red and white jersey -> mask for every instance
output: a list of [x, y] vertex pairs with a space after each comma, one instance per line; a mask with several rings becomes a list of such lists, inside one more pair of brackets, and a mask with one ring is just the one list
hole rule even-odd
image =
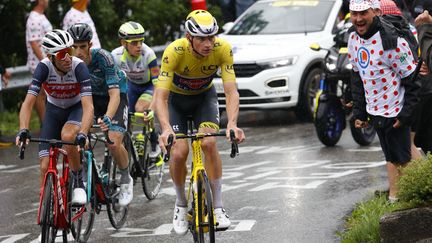
[[41, 14], [35, 11], [31, 11], [27, 20], [26, 25], [26, 44], [28, 56], [27, 61], [27, 66], [32, 74], [34, 73], [36, 67], [39, 62], [39, 60], [33, 51], [30, 44], [31, 41], [37, 41], [40, 49], [45, 56], [41, 47], [41, 42], [46, 33], [50, 32], [52, 30], [52, 26], [44, 14]]
[[93, 43], [92, 48], [101, 48], [101, 46], [96, 30], [95, 25], [90, 15], [86, 9], [84, 12], [82, 12], [72, 7], [66, 14], [63, 20], [62, 28], [65, 30], [69, 29], [71, 26], [77, 23], [84, 23], [88, 24], [91, 28], [93, 33], [92, 42]]
[[37, 96], [43, 87], [47, 95], [47, 101], [56, 106], [65, 109], [70, 107], [81, 101], [81, 96], [92, 96], [90, 78], [88, 68], [82, 60], [76, 57], [72, 57], [72, 69], [62, 76], [56, 70], [52, 62], [48, 58], [44, 58], [37, 67], [33, 76], [32, 82], [29, 87], [28, 93]]
[[365, 92], [366, 104], [366, 109], [369, 114], [377, 116], [390, 117], [397, 117], [403, 106], [405, 89], [401, 84], [401, 79], [410, 75], [416, 69], [416, 63], [407, 41], [399, 36], [397, 46], [395, 49], [384, 51], [381, 38], [379, 31], [369, 39], [363, 39], [355, 32], [351, 32], [348, 43], [348, 56], [354, 71], [358, 71], [362, 80]]

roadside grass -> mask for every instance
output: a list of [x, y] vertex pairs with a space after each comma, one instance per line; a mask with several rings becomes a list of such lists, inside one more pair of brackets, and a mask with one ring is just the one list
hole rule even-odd
[[[7, 111], [0, 113], [0, 133], [1, 135], [10, 136], [15, 136], [19, 130], [19, 116], [18, 112], [14, 112]], [[32, 117], [30, 123], [30, 131], [34, 133], [34, 132], [38, 132], [40, 129], [40, 123], [37, 115], [35, 111], [32, 112]]]
[[387, 195], [377, 196], [365, 202], [358, 203], [352, 213], [346, 221], [345, 230], [337, 233], [343, 243], [359, 242], [366, 243], [370, 243], [381, 242], [379, 231], [379, 222], [381, 217], [385, 214], [400, 210], [432, 205], [432, 155], [428, 154], [426, 158], [410, 162], [408, 166], [403, 169], [403, 175], [398, 183], [400, 190], [398, 194], [399, 201], [392, 204], [388, 203]]

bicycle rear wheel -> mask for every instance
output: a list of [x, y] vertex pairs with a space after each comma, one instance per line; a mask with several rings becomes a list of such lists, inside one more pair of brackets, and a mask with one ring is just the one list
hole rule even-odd
[[41, 226], [41, 242], [45, 243], [49, 243], [54, 242], [56, 238], [57, 230], [54, 224], [54, 212], [55, 208], [54, 197], [54, 192], [53, 175], [48, 173], [44, 189], [43, 196], [41, 212], [41, 222], [40, 220]]
[[107, 200], [107, 211], [110, 222], [112, 226], [116, 229], [120, 229], [124, 224], [127, 218], [128, 212], [128, 206], [121, 207], [118, 202], [118, 197], [120, 190], [120, 175], [117, 174], [117, 167], [115, 162], [111, 156], [108, 159], [107, 167], [109, 172], [109, 179], [107, 187], [108, 187], [106, 191], [108, 192], [109, 196], [108, 195], [109, 200]]
[[161, 187], [164, 167], [164, 163], [163, 160], [158, 158], [157, 160], [151, 159], [149, 156], [149, 152], [151, 151], [151, 147], [150, 136], [146, 135], [144, 144], [145, 148], [144, 149], [144, 156], [140, 156], [139, 162], [143, 171], [141, 180], [144, 193], [149, 200], [155, 199], [159, 192]]
[[211, 189], [207, 176], [204, 171], [199, 171], [197, 181], [198, 205], [198, 242], [202, 243], [207, 242], [215, 243], [215, 225], [213, 209]]

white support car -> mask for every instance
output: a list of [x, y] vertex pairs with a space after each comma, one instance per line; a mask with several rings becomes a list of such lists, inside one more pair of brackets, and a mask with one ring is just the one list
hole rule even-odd
[[[339, 21], [338, 14], [342, 4], [342, 0], [263, 0], [255, 3], [239, 17], [229, 29], [219, 36], [229, 41], [233, 47], [234, 61], [234, 69], [236, 74], [238, 88], [240, 95], [240, 109], [268, 109], [295, 108], [302, 117], [309, 120], [312, 116], [314, 97], [319, 85], [321, 71], [320, 66], [326, 52], [318, 52], [310, 50], [310, 44], [317, 43], [324, 47], [329, 47], [333, 45], [333, 34]], [[221, 78], [215, 78], [214, 83], [218, 93], [220, 107], [225, 108], [225, 100]]]

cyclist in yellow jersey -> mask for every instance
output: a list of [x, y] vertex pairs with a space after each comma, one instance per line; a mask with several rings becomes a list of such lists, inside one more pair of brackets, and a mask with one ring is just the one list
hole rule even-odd
[[[188, 15], [185, 23], [186, 37], [176, 40], [167, 47], [163, 55], [161, 69], [156, 86], [155, 100], [156, 112], [162, 129], [162, 133], [159, 140], [161, 145], [167, 145], [167, 139], [170, 134], [187, 132], [187, 117], [192, 116], [195, 125], [199, 132], [216, 132], [219, 128], [219, 113], [217, 95], [212, 80], [220, 68], [226, 99], [226, 107], [228, 119], [227, 130], [234, 129], [238, 142], [242, 142], [245, 138], [243, 130], [237, 127], [237, 120], [239, 108], [239, 96], [236, 85], [235, 75], [233, 67], [233, 55], [229, 43], [215, 36], [219, 30], [216, 20], [209, 12], [202, 10], [195, 10]], [[174, 145], [171, 151], [170, 173], [173, 180], [176, 193], [176, 200], [173, 221], [174, 230], [179, 234], [186, 234], [188, 227], [186, 216], [187, 212], [187, 200], [185, 194], [185, 179], [187, 172], [186, 164], [189, 148], [186, 140], [174, 141]], [[221, 193], [222, 164], [214, 136], [203, 139], [202, 147], [205, 157], [205, 168], [210, 180], [213, 196], [214, 211], [219, 229], [227, 229], [230, 225], [230, 221], [223, 207]], [[229, 131], [226, 136], [229, 140]]]

